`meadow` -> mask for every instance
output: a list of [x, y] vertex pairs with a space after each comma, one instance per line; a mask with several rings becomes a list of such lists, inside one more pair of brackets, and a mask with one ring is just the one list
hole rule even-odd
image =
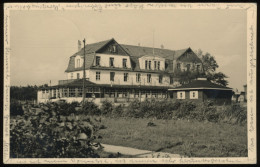
[[[28, 158], [31, 157], [57, 157], [61, 158], [70, 157], [84, 158], [89, 157], [112, 157], [117, 158], [119, 156], [104, 152], [96, 143], [100, 143], [121, 146], [131, 147], [139, 149], [161, 152], [166, 152], [191, 157], [247, 157], [247, 114], [246, 107], [236, 104], [221, 106], [216, 106], [212, 102], [196, 103], [189, 101], [157, 101], [154, 100], [141, 102], [137, 101], [131, 102], [128, 106], [120, 105], [115, 105], [105, 100], [100, 107], [90, 101], [81, 106], [77, 103], [51, 103], [36, 105], [21, 105], [18, 101], [11, 102], [11, 157], [15, 158], [20, 157]], [[119, 157], [129, 157], [124, 154]]]
[[247, 157], [247, 130], [246, 126], [226, 124], [227, 123], [214, 123], [206, 121], [202, 122], [190, 120], [163, 120], [144, 118], [114, 118], [102, 117], [102, 124], [108, 128], [102, 129], [97, 133], [103, 138], [98, 140], [100, 143], [115, 145], [124, 146], [153, 151], [158, 151], [184, 155], [190, 157]]

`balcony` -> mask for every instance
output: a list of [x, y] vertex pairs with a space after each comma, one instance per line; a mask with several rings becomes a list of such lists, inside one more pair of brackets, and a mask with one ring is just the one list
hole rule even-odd
[[61, 85], [70, 83], [76, 81], [78, 79], [71, 79], [67, 80], [60, 80], [58, 81], [58, 85]]

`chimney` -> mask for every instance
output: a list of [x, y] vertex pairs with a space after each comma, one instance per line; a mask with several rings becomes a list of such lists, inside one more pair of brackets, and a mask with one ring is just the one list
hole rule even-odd
[[162, 43], [161, 45], [161, 49], [164, 49], [164, 45]]
[[82, 50], [81, 49], [81, 42], [82, 41], [78, 40], [78, 51]]

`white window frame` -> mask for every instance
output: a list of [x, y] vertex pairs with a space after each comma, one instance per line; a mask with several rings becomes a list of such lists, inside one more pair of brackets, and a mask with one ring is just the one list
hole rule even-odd
[[147, 83], [151, 83], [151, 78], [152, 78], [151, 74], [147, 74]]
[[109, 65], [110, 67], [114, 67], [114, 57], [110, 57], [109, 60]]
[[[124, 82], [128, 82], [128, 73], [124, 73], [124, 79], [123, 77], [124, 81]], [[125, 81], [125, 79], [126, 79], [126, 80]]]
[[122, 59], [122, 64], [123, 68], [127, 68], [127, 59], [125, 58]]
[[136, 73], [136, 81], [138, 84], [141, 80], [141, 74], [140, 73]]
[[177, 99], [185, 99], [185, 91], [177, 91]]
[[198, 99], [198, 91], [190, 91], [190, 99]]
[[96, 73], [96, 80], [100, 80], [101, 73], [102, 72], [98, 71]]
[[[101, 58], [100, 56], [96, 56], [96, 66], [100, 66]], [[97, 61], [98, 60], [100, 61]]]
[[[114, 83], [115, 77], [115, 72], [110, 72], [110, 81], [113, 81]], [[114, 75], [112, 75], [112, 74], [113, 74]], [[112, 77], [113, 76], [113, 79]]]

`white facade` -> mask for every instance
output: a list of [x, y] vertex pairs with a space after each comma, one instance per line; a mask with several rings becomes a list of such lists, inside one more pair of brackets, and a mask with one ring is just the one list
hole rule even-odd
[[[159, 86], [171, 86], [176, 85], [180, 84], [177, 82], [172, 83], [174, 84], [170, 84], [170, 76], [163, 75], [162, 78], [161, 82], [159, 82], [159, 78], [160, 74], [156, 73], [135, 72], [131, 71], [102, 70], [90, 69], [92, 70], [86, 70], [86, 78], [90, 81], [97, 84], [107, 84], [126, 85], [140, 85]], [[71, 72], [67, 73], [67, 78], [70, 79], [78, 79], [76, 75], [79, 75], [80, 79], [83, 78], [83, 71], [74, 71], [76, 72]], [[114, 81], [110, 81], [110, 72], [114, 72]], [[124, 76], [125, 73], [127, 73], [127, 81], [125, 81]], [[138, 81], [137, 76], [137, 74], [140, 74], [140, 81]], [[151, 77], [150, 83], [149, 81], [148, 83], [149, 77], [148, 79], [150, 73]], [[97, 72], [99, 72], [100, 76], [101, 77], [97, 77]]]
[[[79, 79], [83, 78], [83, 70], [79, 70], [81, 71], [68, 72], [67, 74], [67, 78], [68, 80], [73, 79]], [[85, 70], [87, 80], [89, 77], [89, 71], [91, 70]]]

